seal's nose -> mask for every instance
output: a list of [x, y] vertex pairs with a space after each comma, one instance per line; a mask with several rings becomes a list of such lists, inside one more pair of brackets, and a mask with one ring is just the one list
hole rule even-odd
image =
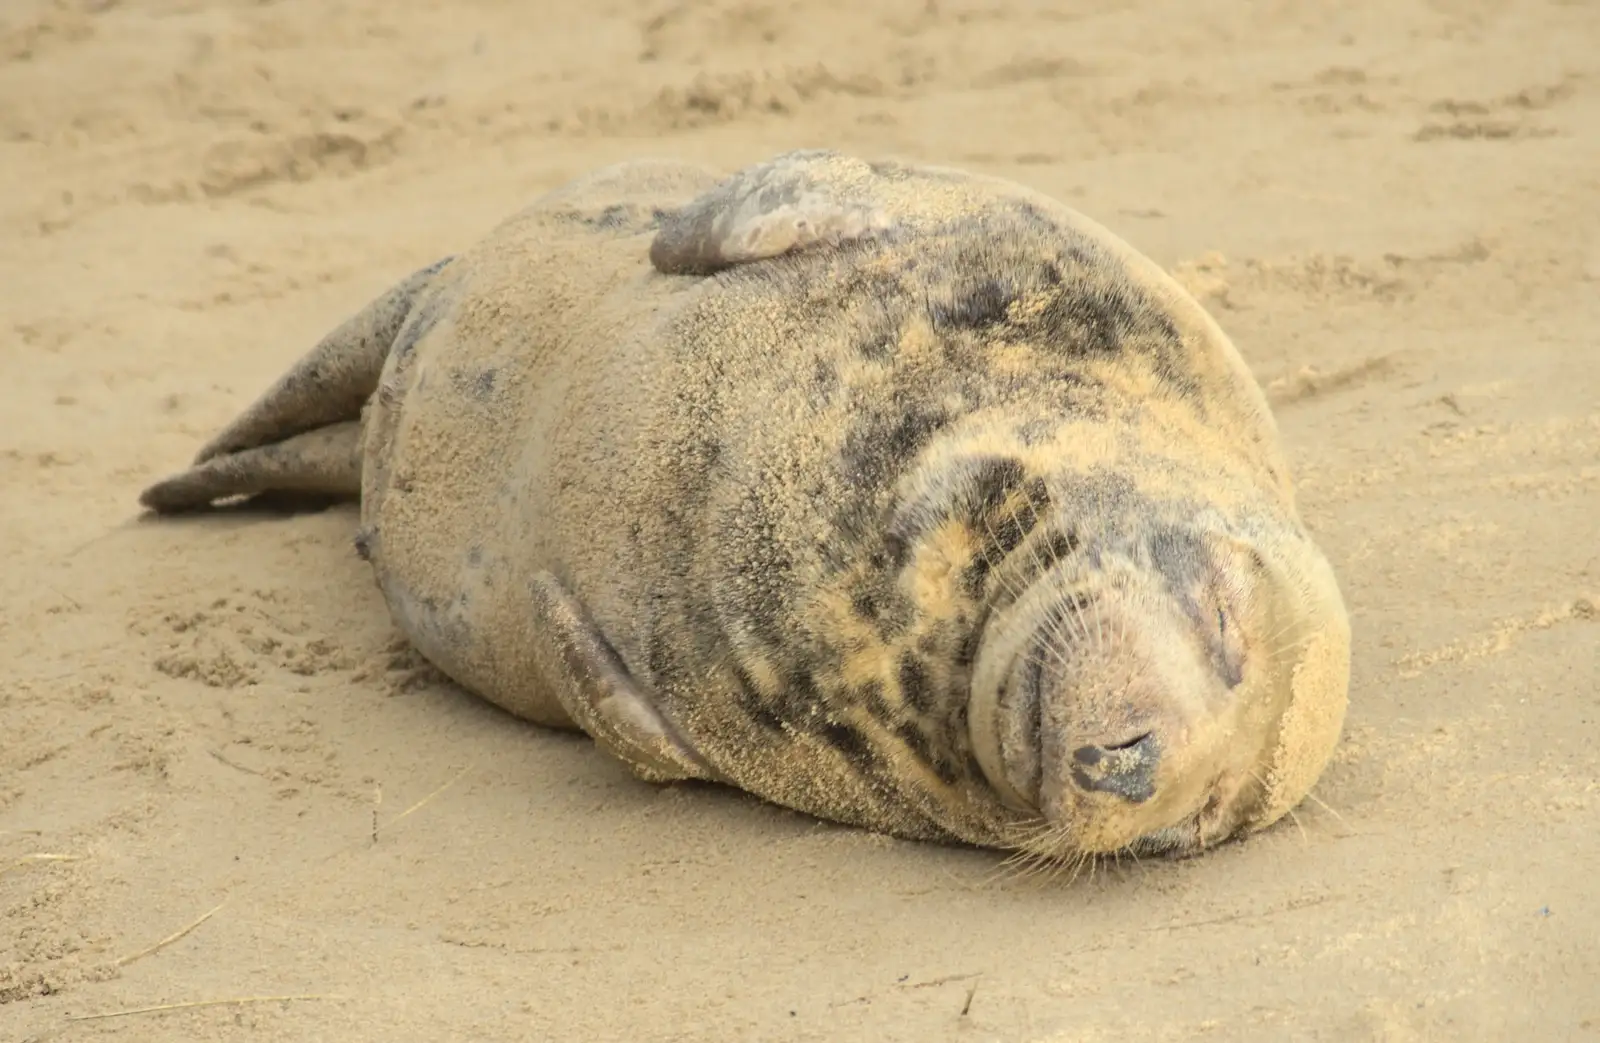
[[1077, 786], [1086, 791], [1111, 794], [1135, 803], [1142, 803], [1154, 795], [1156, 773], [1160, 760], [1159, 742], [1154, 734], [1147, 732], [1128, 741], [1109, 745], [1085, 745], [1073, 751], [1072, 777]]

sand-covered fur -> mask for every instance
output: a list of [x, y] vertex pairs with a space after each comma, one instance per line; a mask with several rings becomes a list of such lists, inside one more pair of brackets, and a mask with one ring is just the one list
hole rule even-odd
[[422, 653], [464, 686], [538, 723], [580, 727], [646, 777], [718, 779], [794, 809], [903, 836], [1022, 848], [1052, 859], [1123, 850], [1188, 852], [1280, 818], [1315, 782], [1341, 729], [1348, 680], [1349, 626], [1330, 567], [1302, 530], [1270, 411], [1246, 367], [1211, 317], [1164, 273], [1096, 223], [1019, 185], [948, 170], [801, 151], [729, 177], [666, 161], [606, 168], [542, 198], [473, 247], [407, 280], [335, 332], [200, 455], [194, 470], [147, 490], [145, 504], [169, 511], [277, 488], [361, 494], [359, 537], [398, 626]]

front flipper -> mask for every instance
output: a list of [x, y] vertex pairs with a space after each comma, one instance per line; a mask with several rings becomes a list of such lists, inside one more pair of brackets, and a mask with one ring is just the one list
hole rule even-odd
[[594, 624], [583, 607], [549, 572], [540, 572], [533, 580], [534, 617], [532, 623], [546, 651], [546, 678], [574, 723], [646, 781], [661, 782], [688, 780], [721, 781], [721, 776], [680, 737], [632, 678], [623, 662]]
[[738, 171], [664, 220], [649, 250], [653, 267], [666, 274], [708, 275], [735, 265], [776, 257], [820, 243], [838, 243], [864, 237], [889, 227], [889, 216], [872, 200], [873, 169], [865, 162], [827, 150], [797, 150]]

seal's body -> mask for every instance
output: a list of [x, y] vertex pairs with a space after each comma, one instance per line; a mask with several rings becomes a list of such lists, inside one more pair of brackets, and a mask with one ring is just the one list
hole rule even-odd
[[361, 495], [359, 549], [370, 561], [396, 624], [424, 655], [466, 688], [540, 724], [581, 728], [648, 779], [715, 779], [804, 812], [912, 838], [958, 840], [1066, 859], [1103, 851], [1188, 852], [1277, 819], [1311, 789], [1341, 729], [1348, 679], [1349, 624], [1329, 566], [1301, 528], [1272, 418], [1256, 384], [1223, 332], [1165, 273], [1095, 223], [1021, 186], [953, 171], [802, 151], [720, 179], [698, 168], [654, 161], [607, 168], [543, 197], [470, 250], [412, 276], [334, 332], [199, 455], [194, 468], [145, 491], [146, 505], [170, 511], [279, 488]]

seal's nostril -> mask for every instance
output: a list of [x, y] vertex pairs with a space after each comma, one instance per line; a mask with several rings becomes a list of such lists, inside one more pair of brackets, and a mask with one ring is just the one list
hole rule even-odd
[[1073, 758], [1079, 765], [1094, 766], [1108, 755], [1136, 749], [1153, 740], [1153, 733], [1147, 731], [1123, 742], [1098, 745], [1088, 745], [1080, 747], [1074, 751]]
[[1087, 791], [1109, 793], [1137, 803], [1147, 800], [1154, 794], [1155, 779], [1160, 760], [1159, 743], [1153, 732], [1146, 732], [1128, 741], [1110, 745], [1085, 745], [1073, 751], [1072, 779], [1080, 788]]

